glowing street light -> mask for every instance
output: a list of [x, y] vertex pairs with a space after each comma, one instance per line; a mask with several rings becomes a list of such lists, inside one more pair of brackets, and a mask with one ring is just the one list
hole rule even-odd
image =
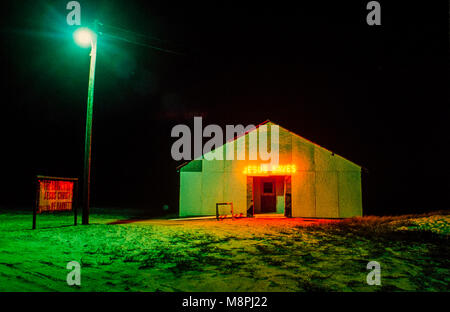
[[92, 45], [93, 39], [95, 35], [89, 28], [82, 27], [77, 29], [74, 33], [74, 39], [76, 43], [82, 47], [88, 47]]
[[74, 38], [77, 43], [78, 44], [83, 47], [91, 47], [90, 60], [90, 68], [88, 89], [87, 108], [86, 126], [85, 145], [84, 163], [83, 186], [83, 205], [82, 224], [89, 224], [90, 187], [91, 156], [92, 126], [93, 108], [94, 86], [96, 61], [97, 47], [97, 33], [96, 33], [98, 21], [94, 21], [94, 31], [84, 27], [77, 29], [74, 33]]
[[[99, 32], [97, 32], [99, 25], [104, 26], [99, 21], [95, 20], [93, 30], [85, 27], [81, 27], [76, 30], [73, 35], [75, 42], [82, 47], [91, 47], [90, 58], [90, 67], [88, 91], [86, 124], [85, 147], [84, 161], [83, 184], [83, 205], [82, 224], [89, 224], [90, 187], [91, 157], [92, 126], [93, 109], [94, 87], [95, 73], [97, 49], [97, 39]], [[174, 51], [163, 49], [145, 44], [142, 45], [162, 51], [177, 54], [181, 54]]]

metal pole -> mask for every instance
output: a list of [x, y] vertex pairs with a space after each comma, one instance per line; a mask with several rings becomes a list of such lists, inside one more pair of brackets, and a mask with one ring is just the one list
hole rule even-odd
[[37, 210], [39, 209], [40, 193], [40, 183], [39, 178], [36, 183], [36, 199], [35, 204], [33, 210], [33, 216], [32, 229], [36, 229], [36, 218]]
[[78, 205], [79, 205], [78, 194], [78, 180], [77, 180], [73, 182], [72, 201], [72, 208], [74, 212], [74, 224], [76, 227], [77, 223]]
[[83, 203], [82, 220], [82, 224], [85, 225], [89, 224], [89, 216], [90, 194], [90, 184], [91, 162], [91, 151], [92, 129], [93, 107], [94, 88], [95, 72], [96, 63], [97, 45], [97, 35], [96, 31], [97, 22], [95, 22], [94, 28], [94, 32], [91, 44], [90, 63], [90, 68], [87, 105], [86, 130], [85, 141], [84, 166], [83, 185]]

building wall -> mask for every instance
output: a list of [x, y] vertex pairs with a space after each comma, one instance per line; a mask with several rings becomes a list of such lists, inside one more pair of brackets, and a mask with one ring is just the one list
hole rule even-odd
[[292, 217], [316, 217], [316, 213], [315, 202], [316, 198], [315, 195], [315, 173], [311, 171], [301, 171], [293, 175], [291, 179], [292, 195]]
[[202, 215], [202, 204], [200, 194], [202, 194], [202, 172], [180, 172], [180, 206], [179, 215], [183, 217], [193, 215]]
[[346, 218], [356, 216], [362, 216], [362, 199], [361, 180], [361, 176], [360, 172], [352, 171], [342, 171], [338, 173], [339, 199], [339, 216], [342, 218]]
[[241, 213], [245, 216], [247, 212], [247, 193], [246, 176], [239, 172], [233, 171], [235, 172], [226, 172], [224, 176], [224, 193], [223, 198], [225, 202], [233, 202], [234, 209], [234, 213], [239, 214]]
[[297, 165], [298, 172], [292, 176], [292, 216], [297, 217], [342, 218], [362, 215], [361, 175], [361, 171], [360, 167], [338, 155], [337, 155], [298, 136], [292, 133], [292, 162]]
[[316, 217], [333, 218], [339, 218], [338, 196], [337, 171], [317, 171], [316, 174], [315, 188], [316, 208]]
[[[279, 126], [279, 138], [280, 164], [296, 164], [297, 172], [292, 175], [292, 217], [302, 217], [342, 218], [362, 215], [361, 178], [360, 167], [345, 159], [301, 137], [294, 134]], [[197, 160], [180, 169], [180, 216], [199, 215], [215, 215], [215, 203], [220, 202], [233, 202], [235, 213], [242, 213], [246, 216], [247, 206], [247, 176], [242, 172], [246, 165], [256, 165], [263, 162], [256, 160], [249, 160], [249, 144], [248, 134], [217, 149], [216, 152], [223, 154], [223, 160]], [[237, 155], [237, 143], [243, 140], [245, 141], [245, 160], [224, 160], [226, 156], [233, 143], [235, 159]], [[255, 201], [259, 200], [255, 189]], [[272, 123], [268, 122], [269, 134]]]

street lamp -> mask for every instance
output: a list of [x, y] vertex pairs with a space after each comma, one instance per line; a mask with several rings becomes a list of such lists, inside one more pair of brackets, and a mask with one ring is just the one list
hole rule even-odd
[[86, 225], [89, 224], [90, 185], [91, 157], [92, 124], [93, 110], [94, 84], [97, 48], [97, 35], [96, 31], [98, 22], [95, 20], [94, 27], [94, 31], [84, 27], [78, 28], [74, 33], [74, 38], [77, 43], [78, 44], [83, 47], [91, 47], [90, 58], [90, 66], [88, 90], [87, 105], [86, 127], [85, 142], [84, 164], [83, 183], [83, 203], [82, 224]]
[[82, 47], [88, 47], [91, 45], [93, 36], [95, 35], [89, 28], [83, 27], [79, 27], [74, 33], [74, 39], [76, 43]]

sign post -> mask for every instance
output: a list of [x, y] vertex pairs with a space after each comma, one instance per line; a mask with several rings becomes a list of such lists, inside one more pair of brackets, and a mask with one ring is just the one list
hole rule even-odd
[[32, 229], [36, 229], [36, 222], [37, 214], [46, 211], [67, 211], [74, 210], [74, 225], [77, 225], [78, 190], [78, 178], [51, 177], [38, 175], [36, 182], [36, 203], [33, 210], [33, 220]]

